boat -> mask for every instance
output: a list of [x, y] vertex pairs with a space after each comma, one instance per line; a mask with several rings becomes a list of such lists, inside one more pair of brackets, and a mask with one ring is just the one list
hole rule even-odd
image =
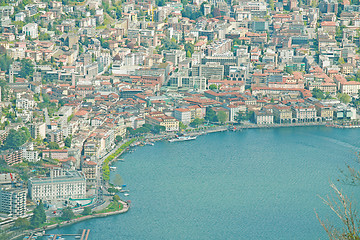
[[113, 166], [111, 166], [109, 167], [111, 171], [115, 171], [117, 168]]
[[176, 142], [183, 141], [194, 140], [198, 137], [196, 136], [179, 136], [173, 139], [170, 139], [169, 142]]
[[129, 194], [127, 193], [125, 193], [124, 196], [129, 196]]

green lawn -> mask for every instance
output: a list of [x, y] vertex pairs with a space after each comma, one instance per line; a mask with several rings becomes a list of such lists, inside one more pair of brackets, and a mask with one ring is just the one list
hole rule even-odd
[[106, 209], [96, 212], [97, 213], [106, 213], [111, 212], [118, 211], [123, 209], [123, 205], [120, 203], [116, 201], [112, 201], [107, 207]]

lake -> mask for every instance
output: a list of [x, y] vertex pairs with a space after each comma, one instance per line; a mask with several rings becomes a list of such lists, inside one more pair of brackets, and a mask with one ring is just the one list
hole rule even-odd
[[[344, 188], [350, 196], [355, 187], [345, 186], [336, 181], [341, 177], [339, 169], [345, 169], [345, 163], [355, 164], [356, 154], [360, 149], [360, 129], [340, 129], [321, 127], [298, 127], [294, 128], [252, 129], [237, 132], [215, 133], [198, 137], [196, 141], [176, 142], [159, 142], [152, 146], [138, 147], [135, 152], [122, 155], [125, 161], [115, 163], [117, 170], [111, 173], [113, 178], [116, 173], [120, 174], [130, 192], [129, 196], [120, 195], [123, 200], [131, 200], [132, 204], [130, 211], [124, 214], [81, 222], [70, 226], [49, 231], [51, 233], [75, 232], [83, 228], [91, 228], [89, 239], [274, 239], [326, 239], [326, 235], [316, 217], [315, 209], [323, 219], [328, 218], [334, 223], [338, 222], [335, 216], [323, 203], [319, 196], [325, 196], [331, 192], [329, 185], [330, 181], [336, 182], [340, 188]], [[352, 196], [359, 198], [359, 194]]]

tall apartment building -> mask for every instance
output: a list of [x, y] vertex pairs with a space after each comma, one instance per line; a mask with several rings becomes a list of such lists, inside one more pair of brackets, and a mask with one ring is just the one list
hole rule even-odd
[[206, 78], [206, 79], [210, 79], [214, 77], [218, 79], [223, 79], [224, 73], [224, 66], [221, 65], [217, 62], [208, 62], [204, 65], [197, 65], [192, 67], [192, 72], [193, 76], [202, 76]]
[[23, 162], [22, 161], [23, 156], [22, 153], [23, 153], [22, 150], [18, 150], [8, 149], [10, 150], [3, 151], [0, 156], [0, 158], [4, 160], [9, 166]]
[[82, 171], [86, 178], [87, 184], [92, 184], [96, 182], [98, 172], [97, 163], [96, 163], [92, 161], [84, 161], [82, 164]]
[[62, 201], [67, 200], [71, 198], [73, 199], [84, 198], [86, 191], [86, 179], [83, 173], [73, 170], [64, 171], [63, 169], [59, 168], [55, 168], [50, 171], [50, 176], [43, 178], [32, 178], [29, 180], [28, 187], [30, 198], [34, 201], [40, 200], [45, 201]]
[[35, 138], [39, 138], [38, 137], [42, 139], [46, 138], [46, 123], [34, 123], [30, 125], [29, 130], [32, 138], [37, 139]]
[[26, 189], [11, 189], [13, 188], [8, 189], [2, 188], [4, 189], [0, 189], [0, 212], [7, 215], [7, 216], [14, 217], [23, 216], [26, 212], [26, 193], [27, 195]]

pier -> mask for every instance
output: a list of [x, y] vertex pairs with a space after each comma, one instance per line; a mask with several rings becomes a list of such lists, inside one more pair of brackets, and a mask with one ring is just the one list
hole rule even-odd
[[[40, 235], [46, 237], [46, 236], [50, 237], [47, 239], [55, 240], [59, 237], [64, 237], [68, 236], [75, 237], [80, 237], [80, 240], [88, 240], [89, 235], [90, 233], [90, 229], [84, 229], [80, 232], [82, 233], [72, 234], [42, 234]], [[25, 237], [22, 239], [32, 239], [39, 234], [31, 233], [29, 237]]]

